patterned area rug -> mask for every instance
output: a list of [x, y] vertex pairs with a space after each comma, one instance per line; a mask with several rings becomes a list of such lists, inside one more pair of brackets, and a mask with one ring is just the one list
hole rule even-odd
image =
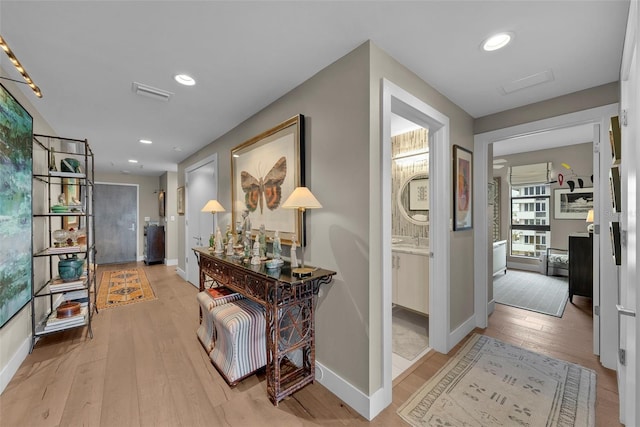
[[441, 370], [398, 409], [398, 414], [412, 426], [581, 426], [595, 426], [595, 407], [596, 375], [594, 371], [575, 364], [559, 360], [520, 348], [483, 335], [475, 334], [469, 341]]
[[533, 272], [514, 270], [508, 270], [507, 274], [501, 274], [494, 279], [494, 299], [498, 303], [528, 310], [558, 317], [562, 317], [568, 298], [568, 277], [548, 276]]
[[142, 269], [129, 269], [125, 270], [104, 271], [103, 273], [99, 288], [97, 300], [97, 305], [98, 309], [108, 308], [156, 299], [156, 297], [144, 272]]

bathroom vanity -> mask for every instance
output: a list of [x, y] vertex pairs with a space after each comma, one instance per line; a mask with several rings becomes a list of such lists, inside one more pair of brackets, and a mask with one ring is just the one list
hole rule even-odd
[[429, 314], [429, 265], [428, 244], [424, 245], [426, 239], [423, 240], [417, 244], [412, 242], [401, 242], [392, 244], [392, 302], [397, 305], [425, 314]]

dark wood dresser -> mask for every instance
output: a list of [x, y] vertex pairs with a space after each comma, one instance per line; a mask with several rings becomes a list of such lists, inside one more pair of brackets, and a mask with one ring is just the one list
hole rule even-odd
[[572, 303], [573, 294], [593, 298], [593, 239], [592, 234], [586, 233], [569, 234], [569, 270], [568, 274], [569, 284], [569, 299]]
[[145, 264], [163, 263], [165, 255], [165, 243], [164, 226], [149, 225], [144, 227], [144, 260]]

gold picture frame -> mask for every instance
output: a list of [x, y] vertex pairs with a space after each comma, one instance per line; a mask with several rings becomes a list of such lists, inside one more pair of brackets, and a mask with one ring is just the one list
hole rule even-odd
[[185, 194], [184, 190], [185, 190], [184, 186], [182, 186], [177, 188], [177, 211], [178, 215], [184, 215], [185, 213]]
[[261, 225], [265, 226], [267, 237], [272, 237], [277, 229], [283, 244], [291, 244], [293, 240], [302, 245], [302, 215], [296, 210], [282, 209], [281, 205], [297, 187], [304, 185], [304, 115], [297, 115], [235, 147], [231, 150], [232, 219], [233, 229], [240, 229], [248, 218], [251, 228], [251, 236], [255, 236]]

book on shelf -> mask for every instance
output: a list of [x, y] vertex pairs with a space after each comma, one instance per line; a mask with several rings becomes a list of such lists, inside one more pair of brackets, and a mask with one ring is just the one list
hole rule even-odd
[[50, 171], [49, 171], [49, 175], [53, 177], [74, 178], [84, 178], [86, 177], [85, 173], [73, 172]]
[[77, 280], [66, 282], [59, 278], [59, 277], [55, 279], [50, 283], [49, 288], [51, 292], [55, 292], [75, 290], [84, 288], [86, 285], [86, 275]]
[[72, 316], [63, 318], [58, 318], [55, 308], [48, 317], [44, 326], [44, 331], [49, 332], [69, 328], [69, 327], [85, 325], [88, 312], [88, 307], [82, 307], [80, 311], [77, 315]]
[[46, 255], [47, 254], [53, 254], [76, 253], [83, 252], [86, 250], [86, 246], [64, 246], [62, 247], [50, 247], [45, 249], [42, 253]]
[[88, 297], [88, 290], [86, 289], [81, 289], [79, 290], [75, 290], [68, 292], [66, 292], [62, 294], [62, 298], [67, 301], [74, 300], [79, 300], [84, 299]]

